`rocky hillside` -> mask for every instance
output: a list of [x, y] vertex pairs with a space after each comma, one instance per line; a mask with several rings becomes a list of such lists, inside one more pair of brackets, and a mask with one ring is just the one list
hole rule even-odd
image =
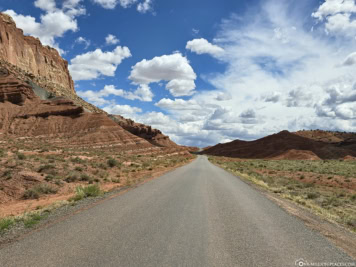
[[294, 134], [311, 139], [318, 141], [329, 143], [338, 143], [346, 141], [356, 141], [356, 133], [348, 132], [329, 131], [319, 130], [304, 130], [300, 131], [294, 132]]
[[317, 130], [302, 130], [304, 131], [299, 131], [294, 133], [296, 134], [303, 137], [317, 141], [322, 142], [333, 144], [342, 147], [352, 150], [356, 151], [356, 133], [350, 132], [329, 131]]
[[0, 138], [15, 136], [30, 140], [34, 138], [51, 138], [51, 142], [63, 146], [72, 146], [119, 147], [123, 150], [173, 148], [179, 150], [185, 149], [177, 145], [159, 131], [145, 125], [136, 123], [119, 116], [115, 117], [88, 103], [76, 95], [73, 82], [68, 70], [68, 64], [55, 49], [42, 45], [38, 39], [28, 36], [24, 36], [22, 30], [17, 28], [12, 18], [5, 14], [0, 13]]
[[177, 147], [179, 146], [172, 141], [171, 141], [168, 136], [162, 134], [161, 130], [154, 129], [150, 126], [145, 125], [140, 123], [137, 123], [130, 119], [127, 119], [119, 115], [110, 115], [110, 119], [111, 118], [116, 122], [123, 128], [131, 133], [144, 139], [156, 146], [163, 147]]
[[209, 155], [233, 157], [240, 158], [263, 159], [311, 159], [309, 160], [318, 159], [337, 159], [349, 156], [356, 157], [356, 150], [350, 148], [350, 147], [342, 145], [342, 143], [333, 144], [314, 140], [286, 131], [282, 131], [282, 132], [275, 134], [253, 141], [245, 141], [237, 140], [223, 144], [219, 144], [204, 150], [203, 153]]

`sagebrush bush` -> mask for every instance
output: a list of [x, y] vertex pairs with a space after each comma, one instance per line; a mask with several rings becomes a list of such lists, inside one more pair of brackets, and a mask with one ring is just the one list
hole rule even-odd
[[13, 223], [14, 225], [14, 220], [9, 218], [3, 218], [5, 219], [1, 219], [0, 222], [0, 233], [5, 230], [9, 228]]
[[90, 197], [94, 197], [99, 196], [102, 192], [99, 186], [95, 184], [96, 185], [90, 185], [85, 187], [81, 186], [77, 186], [76, 189], [76, 195], [72, 198], [69, 200], [78, 201], [84, 198]]
[[82, 181], [88, 181], [92, 178], [87, 174], [81, 174], [80, 179]]
[[46, 194], [54, 194], [58, 192], [58, 189], [46, 184], [40, 184], [29, 189], [24, 192], [23, 197], [25, 199], [38, 199], [41, 195]]
[[79, 180], [79, 176], [78, 173], [69, 173], [65, 180], [66, 182], [71, 183], [69, 182], [74, 182]]
[[27, 158], [26, 157], [23, 153], [17, 153], [17, 157], [19, 160], [23, 160]]
[[38, 170], [39, 173], [40, 171], [40, 173], [51, 169], [55, 169], [55, 166], [50, 164], [45, 164], [47, 165], [41, 165]]
[[114, 167], [118, 166], [119, 164], [120, 163], [116, 160], [112, 158], [111, 158], [109, 159], [108, 159], [107, 163], [109, 167], [113, 168]]

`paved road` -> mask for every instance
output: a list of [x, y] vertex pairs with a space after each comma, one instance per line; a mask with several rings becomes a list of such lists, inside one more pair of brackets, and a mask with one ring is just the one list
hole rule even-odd
[[192, 163], [162, 176], [126, 193], [80, 213], [50, 227], [34, 233], [22, 240], [0, 250], [0, 266], [34, 266], [38, 267], [47, 266], [173, 266], [239, 266], [243, 267], [262, 266], [280, 267], [294, 266], [297, 259], [302, 258], [310, 262], [352, 262], [354, 261], [332, 245], [324, 238], [306, 227], [302, 222], [288, 214], [255, 190], [234, 176], [209, 163], [206, 157], [201, 156]]

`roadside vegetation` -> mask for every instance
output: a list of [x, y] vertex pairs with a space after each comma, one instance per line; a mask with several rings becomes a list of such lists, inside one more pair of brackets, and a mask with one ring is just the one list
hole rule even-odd
[[292, 201], [327, 219], [338, 223], [346, 227], [352, 231], [356, 232], [356, 161], [332, 160], [304, 161], [306, 160], [245, 160], [220, 157], [208, 157], [211, 162], [246, 180], [251, 182], [281, 197]]
[[[37, 143], [33, 140], [26, 141], [25, 139], [17, 140], [9, 139], [1, 143], [0, 154], [0, 232], [6, 231], [15, 224], [24, 223], [28, 228], [36, 224], [44, 217], [38, 216], [37, 206], [49, 206], [55, 201], [67, 200], [67, 204], [75, 205], [77, 201], [90, 197], [95, 197], [112, 190], [134, 186], [141, 182], [173, 168], [186, 164], [194, 157], [187, 153], [178, 153], [173, 149], [156, 149], [137, 152], [125, 152], [116, 147], [102, 149], [94, 148], [59, 148], [52, 144], [41, 141]], [[25, 219], [18, 220], [16, 216], [25, 214]], [[32, 216], [27, 214], [36, 210], [36, 214]], [[23, 203], [20, 210], [18, 207], [19, 202]], [[13, 210], [12, 205], [17, 205], [16, 211]]]
[[43, 219], [47, 218], [52, 211], [64, 205], [66, 205], [70, 202], [64, 201], [60, 202], [58, 202], [44, 208], [40, 207], [33, 211], [29, 211], [19, 215], [15, 216], [10, 216], [0, 219], [0, 236], [7, 232], [10, 228], [15, 226], [19, 228], [31, 228], [40, 223]]
[[76, 189], [76, 195], [69, 199], [69, 201], [78, 201], [84, 198], [91, 197], [96, 197], [102, 194], [103, 193], [99, 186], [100, 185], [89, 185], [85, 187], [81, 186], [77, 186]]

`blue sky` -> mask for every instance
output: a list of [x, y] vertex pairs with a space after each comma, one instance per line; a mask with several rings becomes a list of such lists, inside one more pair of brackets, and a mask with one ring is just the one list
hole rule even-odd
[[156, 0], [20, 0], [8, 1], [0, 0], [0, 9], [13, 17], [18, 26], [27, 34], [39, 37], [43, 43], [57, 48], [70, 65], [70, 71], [75, 81], [77, 93], [85, 99], [111, 113], [119, 114], [156, 127], [180, 144], [204, 146], [236, 139], [250, 140], [286, 129], [292, 131], [303, 129], [324, 129], [348, 131], [356, 131], [356, 5], [354, 0], [328, 0], [324, 1], [304, 0], [224, 1], [212, 0], [178, 1]]

